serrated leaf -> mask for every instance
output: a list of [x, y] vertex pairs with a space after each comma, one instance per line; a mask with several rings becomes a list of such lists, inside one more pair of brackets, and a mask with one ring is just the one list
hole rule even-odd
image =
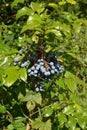
[[25, 68], [21, 68], [19, 71], [19, 73], [20, 79], [24, 81], [25, 83], [27, 79], [27, 73]]
[[63, 113], [59, 112], [58, 117], [59, 122], [60, 126], [63, 125], [66, 121], [67, 123], [67, 118], [66, 117]]
[[28, 110], [31, 111], [35, 108], [35, 103], [32, 99], [31, 101], [28, 101], [26, 105]]
[[5, 106], [4, 106], [0, 104], [0, 113], [6, 113], [6, 109]]
[[17, 80], [19, 76], [18, 72], [18, 68], [16, 67], [9, 67], [9, 68], [5, 70], [3, 77], [3, 84], [8, 87], [12, 86], [16, 81]]
[[12, 9], [15, 5], [16, 7], [18, 3], [24, 3], [24, 0], [14, 0], [11, 5], [11, 7]]
[[27, 7], [23, 7], [22, 9], [18, 10], [18, 11], [16, 15], [16, 19], [18, 19], [23, 16], [26, 15], [31, 15], [32, 14], [32, 10]]

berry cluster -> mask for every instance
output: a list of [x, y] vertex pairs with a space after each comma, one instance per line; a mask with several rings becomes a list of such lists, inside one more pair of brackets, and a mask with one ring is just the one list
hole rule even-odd
[[51, 79], [52, 75], [57, 74], [59, 75], [64, 69], [63, 66], [59, 66], [59, 64], [55, 64], [54, 62], [49, 62], [49, 63], [46, 61], [42, 59], [38, 59], [36, 63], [30, 68], [28, 70], [28, 76], [31, 76], [43, 78], [49, 80]]
[[24, 51], [19, 51], [19, 56], [14, 59], [14, 65], [19, 65], [21, 67], [26, 67], [27, 69], [28, 77], [33, 77], [31, 76], [36, 77], [46, 79], [50, 81], [53, 75], [55, 74], [59, 75], [64, 69], [64, 67], [59, 65], [56, 55], [55, 55], [51, 52], [45, 53], [44, 58], [41, 58], [37, 59], [36, 57], [36, 53], [28, 54], [30, 53], [28, 49], [25, 50], [27, 51], [22, 52]]

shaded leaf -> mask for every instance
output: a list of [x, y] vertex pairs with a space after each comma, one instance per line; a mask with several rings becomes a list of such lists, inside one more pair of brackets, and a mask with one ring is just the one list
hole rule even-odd
[[31, 124], [33, 129], [37, 129], [41, 127], [42, 125], [43, 127], [44, 122], [41, 121], [41, 118], [37, 118], [33, 121], [32, 122]]
[[15, 5], [16, 7], [18, 3], [24, 3], [24, 0], [14, 0], [11, 5], [11, 7], [12, 9]]
[[33, 99], [36, 103], [41, 105], [42, 103], [42, 98], [40, 93], [36, 93], [33, 97]]
[[28, 110], [31, 111], [35, 108], [35, 102], [31, 100], [32, 101], [28, 101], [26, 105]]

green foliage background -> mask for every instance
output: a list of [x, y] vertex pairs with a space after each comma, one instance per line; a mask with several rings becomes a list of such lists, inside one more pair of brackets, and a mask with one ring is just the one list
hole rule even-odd
[[[5, 0], [7, 1], [2, 0], [0, 3], [0, 49], [0, 129], [7, 130], [68, 130], [87, 130], [87, 7], [86, 9], [87, 4], [86, 0], [80, 1], [82, 0], [73, 1], [75, 0], [44, 0], [40, 1], [30, 0], [15, 0], [13, 1], [9, 0]], [[50, 50], [57, 55], [59, 62], [63, 65], [65, 69], [61, 76], [54, 76], [50, 82], [43, 80], [40, 81], [44, 84], [44, 91], [40, 92], [35, 92], [35, 85], [38, 86], [38, 84], [34, 79], [30, 79], [28, 83], [26, 83], [27, 79], [27, 75], [26, 68], [22, 68], [13, 65], [14, 58], [19, 55], [18, 51], [24, 46], [28, 45], [29, 47], [35, 43], [37, 47], [39, 43], [42, 43], [43, 39], [46, 43], [45, 51], [47, 52]], [[35, 51], [35, 47], [29, 49], [33, 52]]]

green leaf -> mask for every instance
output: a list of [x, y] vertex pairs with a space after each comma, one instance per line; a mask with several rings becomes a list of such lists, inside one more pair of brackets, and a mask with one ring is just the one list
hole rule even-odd
[[44, 117], [48, 117], [52, 115], [53, 111], [54, 110], [50, 107], [49, 107], [47, 108], [43, 111], [43, 113]]
[[6, 107], [0, 104], [0, 113], [6, 113]]
[[42, 125], [43, 127], [44, 122], [41, 121], [41, 118], [36, 118], [34, 122], [33, 120], [31, 124], [33, 129], [37, 129], [41, 127]]
[[71, 129], [74, 130], [75, 130], [76, 125], [77, 121], [75, 117], [69, 116], [68, 120], [68, 124]]
[[33, 129], [44, 130], [51, 130], [51, 121], [49, 120], [45, 121], [47, 122], [42, 122], [40, 118], [36, 118], [38, 119], [34, 119], [36, 120], [32, 122], [32, 127]]
[[63, 88], [64, 89], [65, 88], [64, 79], [57, 79], [56, 82], [56, 84]]
[[41, 17], [37, 14], [33, 14], [35, 15], [29, 16], [29, 17], [26, 24], [23, 26], [21, 33], [25, 32], [23, 31], [32, 30], [36, 30], [42, 32], [44, 30], [41, 29], [42, 25], [44, 22]]
[[23, 99], [20, 100], [23, 102], [30, 101], [34, 101], [36, 103], [41, 105], [42, 103], [42, 98], [40, 93], [37, 93], [35, 92], [30, 91], [28, 92], [27, 93], [24, 98], [23, 96]]
[[20, 79], [24, 81], [25, 83], [27, 80], [27, 73], [25, 68], [20, 68], [19, 73]]
[[26, 129], [25, 124], [18, 120], [19, 121], [16, 120], [13, 124], [14, 128], [18, 130], [25, 130]]
[[66, 71], [65, 76], [65, 78], [72, 81], [73, 84], [74, 82], [74, 85], [78, 85], [79, 84], [84, 86], [87, 87], [87, 85], [84, 81], [80, 79], [72, 73], [68, 71]]
[[42, 103], [42, 98], [40, 93], [36, 93], [33, 97], [33, 99], [37, 104], [41, 105]]
[[62, 126], [66, 121], [67, 123], [67, 118], [66, 117], [63, 113], [59, 112], [58, 114], [58, 118], [60, 126]]
[[16, 7], [18, 3], [24, 3], [24, 0], [14, 0], [11, 5], [11, 7], [12, 9], [15, 5]]
[[74, 0], [65, 0], [69, 3], [72, 4], [76, 4], [76, 1]]
[[53, 110], [57, 110], [60, 109], [60, 104], [58, 102], [54, 102], [51, 106], [51, 107]]
[[84, 130], [85, 130], [87, 126], [87, 122], [83, 121], [85, 120], [80, 118], [82, 117], [78, 118], [78, 123], [80, 127]]
[[12, 86], [16, 81], [18, 79], [19, 75], [18, 71], [18, 67], [9, 67], [9, 68], [5, 70], [3, 77], [3, 84], [8, 87]]
[[23, 7], [22, 9], [18, 10], [17, 14], [16, 15], [16, 19], [18, 19], [23, 16], [26, 15], [31, 15], [33, 13], [32, 10], [27, 7]]
[[28, 110], [31, 111], [35, 108], [35, 103], [32, 99], [31, 101], [28, 101], [26, 105]]
[[73, 94], [75, 92], [75, 88], [76, 86], [75, 81], [72, 80], [74, 79], [64, 79], [65, 86], [66, 85]]
[[40, 15], [41, 11], [42, 13], [44, 9], [44, 5], [41, 1], [41, 3], [35, 2], [31, 2], [31, 5], [30, 5], [34, 12], [36, 12], [37, 11]]
[[56, 36], [59, 37], [63, 36], [62, 35], [60, 31], [55, 29], [48, 29], [45, 33], [47, 34], [52, 33]]
[[51, 125], [50, 118], [48, 121], [44, 122], [43, 126], [40, 127], [39, 130], [51, 130]]
[[74, 110], [73, 106], [69, 106], [71, 105], [68, 106], [63, 109], [63, 113], [67, 114], [68, 115], [73, 114]]
[[7, 129], [10, 130], [14, 130], [14, 126], [11, 124], [9, 125], [8, 125]]
[[48, 6], [55, 8], [53, 9], [58, 9], [58, 5], [55, 3], [49, 3]]

